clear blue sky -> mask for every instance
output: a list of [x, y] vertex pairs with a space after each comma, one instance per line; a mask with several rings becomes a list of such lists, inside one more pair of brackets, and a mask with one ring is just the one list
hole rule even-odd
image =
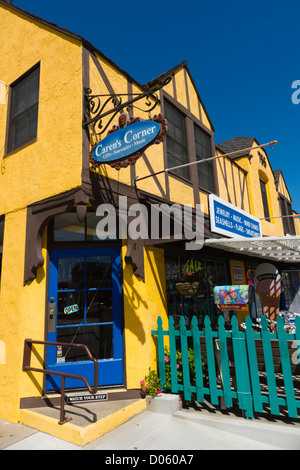
[[300, 0], [221, 0], [208, 1], [196, 0], [153, 0], [149, 3], [138, 0], [124, 1], [114, 0], [110, 1], [98, 0], [83, 1], [75, 0], [13, 0], [14, 5], [67, 29], [84, 37], [140, 83], [144, 83], [186, 60], [197, 87], [215, 128], [215, 139], [216, 143], [241, 135], [256, 137], [261, 144], [278, 139], [278, 145], [267, 150], [273, 170], [281, 169], [291, 194], [294, 210], [300, 212], [300, 131], [300, 105], [292, 104], [292, 83], [300, 78]]

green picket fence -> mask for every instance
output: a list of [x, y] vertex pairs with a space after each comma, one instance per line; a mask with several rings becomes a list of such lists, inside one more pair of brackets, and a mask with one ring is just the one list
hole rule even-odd
[[285, 331], [283, 318], [278, 318], [276, 333], [271, 333], [268, 328], [268, 322], [264, 316], [261, 320], [261, 331], [253, 331], [251, 317], [246, 318], [246, 331], [239, 331], [237, 317], [232, 316], [231, 331], [226, 330], [223, 316], [219, 317], [217, 330], [212, 331], [210, 318], [206, 316], [204, 322], [204, 329], [200, 331], [197, 318], [193, 317], [191, 324], [191, 329], [187, 329], [184, 316], [180, 318], [179, 328], [174, 328], [174, 319], [170, 316], [168, 330], [163, 329], [161, 316], [157, 321], [157, 329], [150, 333], [157, 338], [158, 370], [160, 381], [166, 391], [176, 394], [181, 392], [185, 400], [190, 401], [193, 395], [197, 402], [203, 403], [206, 396], [212, 405], [221, 405], [229, 408], [233, 407], [233, 400], [237, 401], [239, 408], [243, 411], [246, 418], [254, 418], [254, 412], [262, 413], [264, 405], [268, 405], [269, 411], [272, 415], [279, 415], [284, 409], [290, 418], [298, 418], [298, 410], [300, 406], [300, 317], [295, 320], [296, 334], [289, 334]]

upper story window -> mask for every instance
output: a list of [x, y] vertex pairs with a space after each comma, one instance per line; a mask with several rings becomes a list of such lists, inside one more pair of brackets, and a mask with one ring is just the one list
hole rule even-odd
[[[196, 156], [196, 160], [200, 160], [212, 157], [211, 138], [201, 129], [196, 125], [194, 126], [195, 138]], [[197, 165], [198, 177], [199, 186], [213, 192], [214, 190], [213, 162], [205, 162]]]
[[270, 222], [270, 214], [268, 200], [267, 194], [267, 190], [266, 183], [261, 179], [260, 178], [260, 183], [262, 199], [264, 212], [264, 219]]
[[[167, 159], [168, 167], [170, 168], [184, 164], [188, 163], [188, 157], [187, 140], [186, 129], [185, 116], [173, 106], [166, 101], [165, 101], [164, 105], [165, 114], [168, 124], [168, 129], [166, 142], [167, 144]], [[173, 171], [178, 174], [188, 179], [189, 179], [189, 168], [185, 167]]]
[[[280, 210], [281, 210], [283, 229], [285, 234], [295, 235], [296, 234], [295, 230], [294, 221], [292, 216], [293, 214], [292, 207], [289, 201], [285, 198], [281, 196], [279, 196]], [[285, 217], [288, 216], [290, 217]]]
[[7, 149], [7, 154], [18, 148], [37, 138], [38, 109], [39, 93], [40, 66], [36, 66], [36, 67], [24, 75], [11, 85], [11, 92], [9, 118], [9, 127]]

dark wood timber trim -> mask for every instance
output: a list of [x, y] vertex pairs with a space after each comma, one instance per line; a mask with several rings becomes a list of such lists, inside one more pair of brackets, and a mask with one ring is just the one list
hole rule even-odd
[[42, 267], [44, 264], [44, 258], [42, 252], [42, 238], [44, 230], [49, 221], [55, 216], [66, 212], [70, 210], [77, 204], [86, 206], [89, 200], [85, 193], [79, 188], [33, 204], [27, 207], [27, 213], [26, 237], [25, 248], [24, 284], [24, 285], [36, 278], [38, 267]]
[[[90, 147], [89, 130], [87, 127], [82, 129], [82, 181], [89, 180], [89, 157]], [[90, 69], [89, 65], [90, 55], [89, 51], [84, 47], [82, 47], [82, 91], [83, 89], [82, 96], [83, 116], [84, 118], [85, 106], [85, 90], [90, 87]]]
[[92, 53], [91, 56], [94, 63], [107, 89], [110, 94], [115, 94], [115, 92], [102, 67], [99, 60], [96, 56], [96, 55]]

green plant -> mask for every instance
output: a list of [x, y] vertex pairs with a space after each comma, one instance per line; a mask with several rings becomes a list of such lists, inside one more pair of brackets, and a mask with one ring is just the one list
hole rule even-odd
[[[196, 375], [195, 360], [194, 351], [191, 347], [188, 350], [188, 356], [190, 375], [190, 382], [191, 386], [196, 386]], [[166, 347], [165, 352], [165, 367], [166, 381], [163, 385], [164, 388], [169, 389], [171, 388], [171, 375], [170, 352]], [[180, 351], [176, 351], [177, 375], [178, 384], [183, 384], [182, 360], [182, 354]], [[202, 359], [202, 368], [203, 378], [206, 378], [208, 373], [207, 368]]]
[[144, 399], [147, 394], [153, 398], [161, 394], [162, 392], [160, 385], [160, 380], [156, 372], [149, 367], [149, 374], [145, 376], [145, 378], [140, 382], [141, 394], [141, 395]]

